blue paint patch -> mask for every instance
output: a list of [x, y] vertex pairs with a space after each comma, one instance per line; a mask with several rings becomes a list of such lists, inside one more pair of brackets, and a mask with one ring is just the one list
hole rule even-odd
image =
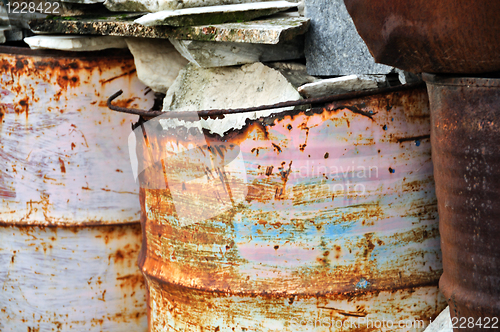
[[395, 169], [394, 169], [390, 167], [389, 168], [389, 172], [391, 173], [395, 173]]
[[416, 146], [420, 146], [421, 143], [420, 140], [416, 140], [415, 142]]
[[384, 125], [382, 129], [385, 130], [387, 130], [387, 125]]
[[394, 121], [394, 118], [391, 118], [391, 121]]
[[355, 287], [359, 289], [366, 289], [370, 284], [366, 279], [362, 278], [361, 278], [359, 282], [357, 283]]

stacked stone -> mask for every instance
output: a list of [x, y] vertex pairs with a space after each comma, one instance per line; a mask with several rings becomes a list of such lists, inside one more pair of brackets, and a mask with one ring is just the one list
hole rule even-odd
[[[193, 64], [185, 70], [196, 70], [221, 67], [236, 66], [261, 62], [270, 68], [282, 68], [288, 66], [286, 70], [276, 69], [281, 73], [295, 73], [283, 76], [288, 81], [290, 76], [301, 77], [291, 85], [303, 97], [317, 97], [402, 83], [416, 78], [411, 75], [388, 66], [375, 63], [366, 46], [358, 34], [342, 0], [307, 0], [303, 3], [280, 1], [228, 0], [61, 0], [50, 2], [52, 12], [15, 15], [11, 12], [3, 22], [11, 23], [10, 37], [17, 30], [17, 40], [22, 39], [32, 48], [44, 48], [71, 51], [91, 51], [112, 48], [129, 48], [135, 59], [139, 78], [156, 92], [165, 94], [187, 62]], [[15, 39], [3, 38], [0, 33], [0, 42], [8, 42]], [[13, 8], [2, 6], [4, 13]], [[53, 36], [70, 32], [70, 36]], [[34, 33], [44, 33], [30, 37]], [[394, 80], [399, 73], [399, 80]]]

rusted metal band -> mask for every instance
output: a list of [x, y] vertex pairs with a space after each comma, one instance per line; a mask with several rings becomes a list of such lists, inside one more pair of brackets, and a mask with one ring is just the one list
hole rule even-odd
[[172, 287], [187, 292], [204, 292], [214, 294], [229, 294], [232, 296], [242, 296], [253, 297], [257, 296], [266, 297], [274, 297], [274, 298], [287, 296], [309, 297], [313, 296], [317, 297], [332, 296], [342, 296], [347, 298], [357, 296], [361, 294], [377, 294], [381, 292], [388, 291], [392, 292], [396, 291], [426, 287], [437, 287], [439, 284], [439, 280], [430, 280], [409, 284], [401, 284], [388, 287], [372, 288], [368, 290], [344, 291], [326, 291], [316, 292], [312, 294], [307, 292], [279, 292], [266, 290], [258, 291], [247, 291], [227, 289], [220, 289], [208, 287], [201, 287], [191, 286], [179, 283], [165, 281], [154, 275], [147, 275], [148, 278], [157, 282], [169, 288]]
[[[75, 56], [74, 52], [70, 51], [66, 51], [51, 49], [31, 49], [28, 47], [8, 46], [0, 44], [0, 53], [4, 54], [15, 55], [37, 56], [41, 56], [59, 58], [63, 58], [65, 57], [73, 59]], [[78, 59], [88, 59], [97, 58], [102, 59], [102, 57], [111, 58], [117, 57], [122, 58], [134, 58], [128, 49], [107, 49], [103, 50], [82, 52], [78, 55]]]
[[133, 114], [148, 118], [153, 118], [161, 115], [165, 118], [179, 118], [188, 121], [196, 121], [200, 118], [222, 118], [228, 114], [235, 114], [259, 111], [279, 108], [318, 104], [325, 104], [331, 102], [343, 100], [347, 100], [375, 95], [407, 90], [425, 86], [425, 82], [418, 82], [416, 83], [359, 91], [317, 98], [313, 98], [290, 101], [282, 102], [270, 105], [263, 105], [254, 107], [234, 109], [219, 109], [183, 112], [167, 112], [120, 107], [112, 104], [112, 101], [122, 94], [122, 90], [120, 90], [108, 98], [107, 102], [108, 108], [115, 111], [124, 113]]
[[86, 221], [77, 223], [73, 223], [69, 221], [41, 222], [43, 221], [36, 222], [0, 221], [0, 227], [26, 227], [49, 228], [88, 228], [105, 227], [128, 226], [138, 224], [140, 224], [140, 220], [134, 220], [136, 221], [115, 222], [103, 223], [100, 221]]

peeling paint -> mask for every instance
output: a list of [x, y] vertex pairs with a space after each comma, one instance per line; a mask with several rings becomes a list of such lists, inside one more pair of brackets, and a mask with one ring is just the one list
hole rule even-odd
[[13, 226], [0, 226], [0, 276], [0, 331], [7, 331], [138, 331], [147, 331], [146, 308], [146, 293], [144, 279], [136, 264], [140, 247], [141, 229], [139, 223], [117, 226], [64, 227]]
[[131, 171], [126, 140], [135, 117], [109, 112], [105, 102], [108, 94], [119, 89], [125, 90], [125, 106], [134, 105], [147, 108], [153, 104], [153, 96], [130, 97], [147, 88], [136, 78], [133, 60], [128, 52], [88, 52], [81, 54], [47, 51], [35, 51], [24, 48], [0, 47], [0, 201], [0, 331], [147, 331], [146, 294], [144, 280], [136, 264], [140, 247], [141, 235], [138, 193]]
[[[429, 135], [430, 129], [428, 100], [425, 88], [333, 103], [324, 107], [305, 111], [297, 110], [278, 113], [247, 122], [243, 128], [227, 132], [223, 137], [205, 132], [204, 141], [177, 134], [175, 128], [152, 130], [160, 124], [150, 119], [142, 131], [136, 131], [140, 169], [143, 234], [143, 245], [139, 265], [147, 279], [149, 294], [149, 322], [151, 331], [201, 330], [223, 331], [367, 331], [380, 329], [322, 326], [296, 326], [291, 321], [317, 318], [343, 321], [361, 318], [398, 321], [410, 319], [423, 320], [427, 325], [447, 304], [438, 291], [438, 281], [442, 271], [440, 244]], [[218, 214], [203, 215], [202, 211], [225, 189], [220, 180], [206, 177], [204, 186], [184, 182], [184, 190], [170, 190], [171, 185], [176, 186], [182, 173], [193, 174], [194, 167], [185, 167], [187, 161], [209, 167], [193, 157], [181, 161], [173, 152], [185, 151], [206, 141], [205, 145], [233, 144], [238, 146], [243, 164], [224, 171], [231, 192], [241, 196], [215, 208]], [[190, 216], [177, 209], [179, 200], [190, 202], [192, 209]], [[406, 330], [422, 332], [424, 325]], [[418, 147], [411, 138], [421, 140]], [[191, 218], [187, 225], [181, 218]]]
[[126, 95], [120, 101], [123, 105], [148, 108], [152, 105], [153, 96], [138, 92], [147, 88], [137, 79], [132, 56], [127, 52], [89, 52], [76, 58], [73, 53], [37, 51], [21, 48], [1, 47], [0, 72], [0, 197], [2, 201], [0, 212], [0, 224], [68, 225], [87, 224], [109, 224], [139, 221], [138, 189], [133, 180], [126, 142], [131, 123], [136, 120], [135, 116], [118, 114], [108, 111], [106, 104], [107, 95], [119, 89], [124, 89]]

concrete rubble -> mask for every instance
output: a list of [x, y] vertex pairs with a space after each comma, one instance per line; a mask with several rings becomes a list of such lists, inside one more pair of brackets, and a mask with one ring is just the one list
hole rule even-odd
[[[260, 63], [254, 63], [239, 67], [203, 68], [190, 64], [183, 69], [174, 83], [168, 91], [164, 100], [163, 110], [166, 112], [171, 111], [193, 111], [215, 109], [225, 109], [244, 108], [259, 105], [265, 105], [292, 100], [297, 100], [301, 98], [297, 91], [280, 72]], [[203, 126], [211, 132], [221, 135], [230, 130], [243, 128], [246, 121], [292, 108], [285, 108], [256, 112], [226, 115], [223, 119], [212, 119], [202, 120]], [[180, 124], [176, 121], [165, 120], [164, 126]], [[188, 122], [183, 125], [189, 127], [197, 125], [192, 122]]]

